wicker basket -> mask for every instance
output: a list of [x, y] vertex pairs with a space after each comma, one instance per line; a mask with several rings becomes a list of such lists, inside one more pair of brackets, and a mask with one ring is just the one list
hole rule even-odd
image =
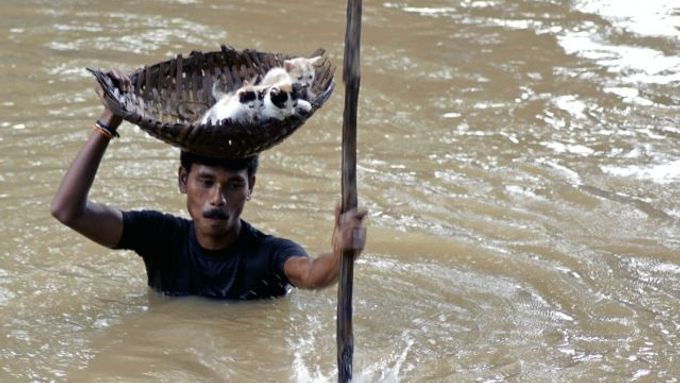
[[[311, 101], [312, 111], [305, 116], [292, 115], [283, 120], [272, 120], [249, 124], [242, 124], [229, 120], [222, 121], [218, 124], [201, 124], [197, 121], [215, 101], [212, 96], [212, 86], [215, 81], [222, 81], [228, 91], [239, 89], [243, 82], [265, 74], [272, 67], [281, 66], [284, 60], [292, 57], [286, 55], [248, 50], [239, 51], [223, 45], [221, 50], [206, 53], [194, 51], [186, 58], [179, 55], [174, 59], [137, 70], [130, 75], [133, 86], [133, 92], [122, 93], [107, 74], [99, 70], [87, 69], [94, 75], [104, 91], [104, 101], [111, 110], [158, 139], [196, 154], [221, 158], [242, 158], [262, 151], [279, 143], [294, 132], [330, 97], [335, 85], [333, 78], [335, 67], [325, 55], [316, 68], [316, 76], [311, 88], [317, 96]], [[324, 51], [320, 48], [309, 57], [323, 55]]]

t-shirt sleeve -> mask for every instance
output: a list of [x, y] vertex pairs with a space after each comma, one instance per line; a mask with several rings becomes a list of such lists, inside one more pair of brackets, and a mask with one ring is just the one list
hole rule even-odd
[[166, 242], [170, 233], [172, 233], [177, 225], [177, 218], [172, 216], [155, 211], [149, 210], [143, 210], [139, 211], [131, 211], [123, 212], [123, 233], [116, 249], [126, 249], [133, 250], [142, 255], [148, 252], [152, 246]]
[[284, 272], [284, 265], [287, 260], [292, 257], [303, 256], [308, 256], [307, 252], [298, 244], [288, 239], [276, 238], [272, 240], [272, 260], [273, 264], [272, 266], [275, 274], [283, 280], [289, 282]]

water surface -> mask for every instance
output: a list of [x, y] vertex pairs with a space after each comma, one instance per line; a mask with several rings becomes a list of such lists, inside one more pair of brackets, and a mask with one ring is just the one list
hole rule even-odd
[[[368, 247], [355, 269], [354, 332], [356, 381], [365, 382], [612, 382], [677, 382], [680, 378], [680, 108], [680, 8], [671, 0], [647, 0], [643, 4], [610, 0], [542, 1], [518, 0], [472, 1], [435, 0], [427, 2], [368, 2], [364, 7], [359, 138], [359, 198], [371, 210]], [[335, 287], [321, 292], [295, 291], [286, 299], [246, 304], [165, 298], [147, 289], [143, 263], [134, 253], [107, 251], [59, 225], [48, 213], [49, 201], [100, 110], [86, 66], [133, 69], [194, 50], [215, 50], [220, 44], [305, 55], [322, 46], [337, 64], [342, 65], [346, 5], [317, 1], [257, 1], [161, 0], [138, 2], [4, 0], [0, 6], [0, 85], [0, 210], [0, 381], [156, 381], [335, 382]], [[340, 195], [340, 146], [343, 86], [339, 86], [330, 101], [290, 139], [262, 155], [257, 187], [243, 217], [262, 230], [297, 240], [314, 255], [328, 249], [333, 208]], [[183, 198], [176, 189], [178, 150], [155, 140], [127, 122], [108, 150], [90, 197], [125, 209], [152, 208], [186, 216]]]

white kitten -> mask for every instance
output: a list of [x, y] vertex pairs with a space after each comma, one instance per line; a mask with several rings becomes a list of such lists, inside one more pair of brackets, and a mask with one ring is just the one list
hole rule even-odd
[[244, 123], [252, 123], [258, 119], [262, 107], [263, 91], [260, 87], [253, 86], [247, 80], [243, 86], [236, 91], [231, 93], [225, 93], [220, 90], [217, 85], [213, 85], [213, 96], [218, 100], [203, 116], [200, 121], [201, 125], [209, 123], [216, 124], [225, 119], [230, 119], [235, 122]]
[[299, 91], [300, 87], [296, 84], [294, 85], [289, 82], [281, 82], [276, 85], [269, 87], [264, 90], [263, 104], [261, 112], [261, 118], [266, 119], [273, 118], [278, 120], [282, 120], [294, 114], [307, 115], [312, 109], [311, 104], [307, 101], [300, 98]]
[[285, 82], [290, 82], [298, 85], [303, 89], [302, 94], [302, 99], [311, 100], [315, 96], [311, 89], [315, 78], [315, 70], [314, 65], [318, 63], [322, 58], [320, 55], [312, 58], [304, 58], [300, 57], [283, 61], [283, 67], [275, 67], [270, 69], [262, 80], [260, 85], [269, 86], [273, 86]]

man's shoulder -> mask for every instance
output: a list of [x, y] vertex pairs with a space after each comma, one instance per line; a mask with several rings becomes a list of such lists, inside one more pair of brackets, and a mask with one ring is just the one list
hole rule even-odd
[[279, 237], [275, 235], [263, 232], [249, 223], [242, 219], [242, 230], [244, 230], [245, 235], [249, 240], [259, 242], [277, 242], [282, 240], [284, 241], [288, 241], [287, 239]]
[[124, 230], [133, 229], [137, 231], [141, 230], [147, 232], [152, 232], [157, 231], [161, 232], [174, 231], [183, 231], [189, 229], [192, 221], [175, 215], [158, 211], [145, 209], [146, 210], [135, 210], [123, 211], [123, 222]]
[[292, 251], [301, 255], [306, 255], [306, 253], [302, 247], [302, 246], [292, 240], [272, 234], [266, 233], [256, 228], [244, 221], [243, 222], [249, 240], [257, 243], [269, 252], [275, 252], [283, 250]]
[[188, 219], [168, 213], [165, 213], [160, 211], [148, 209], [142, 209], [138, 210], [128, 210], [122, 212], [124, 219], [135, 220], [156, 221], [158, 222], [165, 221], [183, 223], [189, 223], [190, 221]]
[[154, 210], [130, 210], [122, 212], [123, 216], [123, 232], [120, 240], [116, 248], [121, 249], [129, 249], [138, 250], [149, 249], [160, 244], [176, 244], [180, 241], [186, 240], [191, 227], [191, 221], [187, 219], [158, 211]]

